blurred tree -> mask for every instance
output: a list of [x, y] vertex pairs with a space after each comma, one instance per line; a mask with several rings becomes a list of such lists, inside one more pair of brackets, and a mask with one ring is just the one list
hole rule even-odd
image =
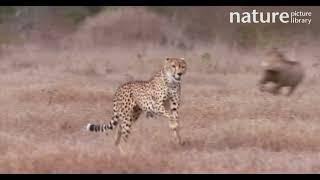
[[16, 7], [12, 6], [0, 6], [0, 23], [1, 23], [11, 16], [15, 15], [16, 11]]

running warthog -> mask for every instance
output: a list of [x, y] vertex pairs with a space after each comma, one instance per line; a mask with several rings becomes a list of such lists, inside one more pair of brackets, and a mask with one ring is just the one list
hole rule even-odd
[[278, 94], [281, 88], [284, 87], [290, 87], [290, 89], [287, 94], [287, 96], [290, 96], [294, 91], [298, 85], [302, 80], [304, 76], [304, 70], [302, 66], [299, 62], [287, 59], [277, 48], [273, 48], [268, 54], [268, 56], [267, 60], [262, 62], [263, 69], [263, 76], [261, 80], [259, 82], [259, 88], [261, 91], [265, 91], [265, 86], [268, 82], [272, 82], [276, 85], [268, 92], [270, 92], [274, 94]]

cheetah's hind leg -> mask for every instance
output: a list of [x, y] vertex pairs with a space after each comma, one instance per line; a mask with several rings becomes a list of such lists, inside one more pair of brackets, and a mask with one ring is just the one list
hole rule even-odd
[[120, 154], [126, 156], [127, 154], [127, 153], [124, 149], [120, 144], [120, 143], [122, 136], [121, 129], [119, 126], [117, 129], [117, 132], [115, 136], [115, 145], [118, 147]]

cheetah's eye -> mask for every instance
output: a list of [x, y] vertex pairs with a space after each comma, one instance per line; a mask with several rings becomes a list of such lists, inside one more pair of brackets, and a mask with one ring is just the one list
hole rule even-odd
[[177, 66], [173, 65], [171, 66], [174, 68]]

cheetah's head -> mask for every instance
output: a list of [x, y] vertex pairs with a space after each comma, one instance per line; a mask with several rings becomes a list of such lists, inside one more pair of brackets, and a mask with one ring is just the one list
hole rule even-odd
[[186, 73], [186, 66], [187, 66], [185, 61], [184, 58], [166, 58], [164, 68], [167, 75], [173, 82], [180, 82], [181, 80], [182, 75]]

